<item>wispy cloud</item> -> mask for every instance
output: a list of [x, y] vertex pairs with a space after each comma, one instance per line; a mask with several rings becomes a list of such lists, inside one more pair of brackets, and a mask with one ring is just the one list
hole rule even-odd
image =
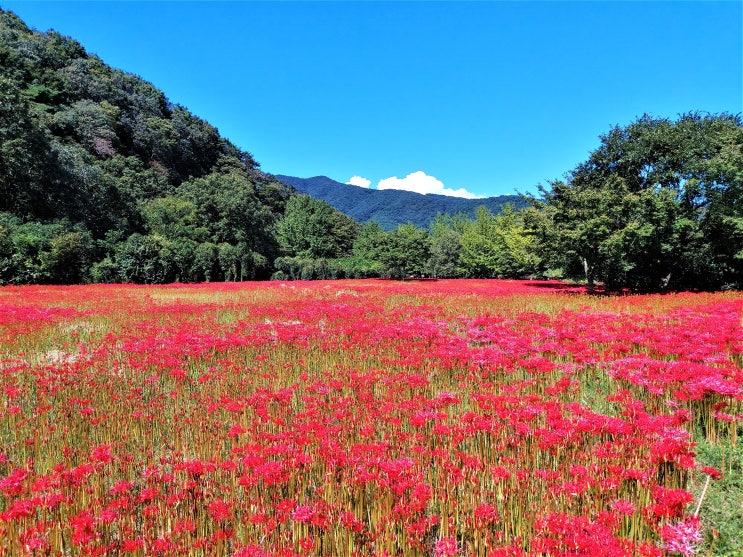
[[380, 180], [377, 186], [378, 190], [393, 189], [402, 190], [425, 194], [434, 194], [473, 199], [483, 197], [474, 194], [463, 188], [456, 189], [446, 188], [442, 182], [436, 178], [428, 175], [422, 171], [417, 171], [407, 175], [404, 179], [396, 176]]

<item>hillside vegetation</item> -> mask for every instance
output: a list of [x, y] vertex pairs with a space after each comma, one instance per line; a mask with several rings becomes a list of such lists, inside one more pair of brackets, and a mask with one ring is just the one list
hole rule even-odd
[[376, 221], [384, 230], [393, 230], [401, 225], [411, 223], [420, 228], [428, 228], [435, 217], [440, 214], [452, 215], [461, 213], [472, 219], [479, 207], [484, 206], [494, 214], [499, 214], [506, 205], [521, 209], [528, 206], [527, 200], [518, 195], [507, 195], [478, 199], [470, 199], [434, 194], [423, 194], [400, 190], [376, 190], [350, 186], [341, 183], [324, 176], [305, 178], [277, 175], [277, 179], [292, 186], [300, 192], [322, 200], [361, 223]]
[[[158, 88], [134, 75], [109, 67], [74, 40], [53, 31], [42, 33], [29, 29], [15, 14], [0, 9], [0, 284], [114, 282], [150, 283], [346, 277], [561, 277], [638, 290], [740, 288], [743, 282], [743, 129], [739, 115], [688, 113], [674, 120], [645, 116], [608, 132], [586, 162], [541, 189], [541, 196], [466, 201], [401, 192], [372, 192], [328, 183], [328, 179], [283, 179], [300, 188], [315, 187], [311, 198], [261, 171], [252, 156], [221, 136], [213, 126], [168, 99]], [[389, 211], [380, 211], [372, 195], [382, 195]]]
[[0, 232], [0, 276], [4, 282], [50, 282], [117, 281], [154, 282], [257, 278], [268, 278], [278, 247], [273, 230], [291, 190], [261, 172], [252, 156], [222, 138], [214, 127], [168, 99], [161, 91], [136, 76], [109, 67], [75, 41], [52, 31], [45, 33], [32, 32], [13, 14], [4, 10], [0, 14]]

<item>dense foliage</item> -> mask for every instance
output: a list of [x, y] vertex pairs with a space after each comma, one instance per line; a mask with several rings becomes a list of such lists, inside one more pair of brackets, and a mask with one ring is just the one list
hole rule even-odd
[[[29, 29], [12, 13], [0, 10], [0, 284], [108, 282], [147, 283], [362, 277], [513, 278], [527, 276], [577, 278], [593, 285], [639, 290], [739, 288], [743, 286], [743, 127], [739, 116], [686, 114], [674, 121], [646, 116], [606, 134], [588, 160], [541, 191], [542, 197], [518, 196], [471, 200], [398, 191], [373, 191], [343, 185], [326, 178], [300, 179], [280, 176], [288, 185], [260, 171], [253, 157], [221, 137], [216, 129], [181, 106], [170, 103], [161, 91], [134, 75], [110, 68], [78, 43], [55, 32], [39, 33]], [[298, 196], [292, 184], [311, 194]]]
[[740, 116], [691, 114], [682, 115], [677, 121], [646, 116], [624, 127], [616, 127], [601, 138], [601, 145], [589, 158], [570, 173], [566, 181], [554, 181], [542, 200], [533, 199], [534, 206], [541, 210], [532, 221], [538, 233], [538, 252], [548, 266], [564, 269], [568, 275], [583, 274], [589, 285], [598, 280], [612, 286], [644, 290], [743, 287], [743, 129]]
[[184, 108], [169, 102], [161, 91], [136, 76], [110, 68], [76, 42], [53, 31], [46, 33], [31, 32], [14, 14], [0, 10], [0, 283], [115, 281], [157, 282], [239, 279], [268, 277], [279, 248], [274, 229], [292, 190], [259, 171], [253, 158], [221, 137], [216, 129]]

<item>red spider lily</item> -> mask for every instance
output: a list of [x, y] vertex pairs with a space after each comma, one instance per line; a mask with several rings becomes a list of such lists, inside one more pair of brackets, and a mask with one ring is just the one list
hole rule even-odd
[[657, 486], [653, 488], [652, 492], [655, 503], [650, 506], [649, 509], [651, 515], [657, 517], [671, 518], [682, 517], [687, 504], [693, 503], [693, 496], [687, 491], [680, 489], [668, 489], [661, 486]]
[[236, 550], [232, 555], [232, 557], [268, 557], [268, 554], [263, 551], [259, 546], [255, 545], [248, 545]]
[[350, 530], [355, 533], [360, 533], [365, 530], [365, 526], [363, 522], [357, 518], [353, 512], [348, 511], [340, 514], [340, 521], [342, 525]]
[[479, 529], [500, 520], [499, 514], [494, 506], [490, 504], [483, 503], [474, 508], [475, 527]]
[[20, 540], [21, 546], [26, 554], [32, 555], [39, 553], [49, 553], [49, 531], [53, 528], [52, 524], [45, 522], [38, 522], [20, 534]]
[[298, 522], [307, 523], [311, 521], [315, 514], [314, 510], [311, 506], [303, 505], [298, 505], [294, 510], [291, 515], [292, 519]]
[[631, 502], [631, 501], [619, 499], [612, 502], [612, 509], [618, 513], [622, 515], [626, 515], [628, 516], [634, 514], [637, 509], [634, 503]]
[[313, 536], [307, 536], [299, 540], [299, 545], [303, 552], [307, 553], [311, 551], [315, 545]]
[[715, 480], [719, 480], [722, 476], [722, 474], [720, 471], [713, 467], [703, 467], [699, 470], [703, 473], [706, 474]]
[[29, 470], [26, 468], [15, 468], [9, 475], [2, 479], [0, 479], [0, 491], [6, 496], [16, 496], [23, 493], [25, 480], [29, 477]]
[[113, 461], [113, 457], [111, 453], [112, 449], [111, 445], [101, 445], [94, 448], [92, 452], [91, 457], [95, 462], [103, 464], [107, 464]]
[[28, 518], [35, 515], [37, 509], [40, 505], [41, 499], [37, 497], [33, 499], [20, 499], [13, 501], [12, 505], [5, 511], [0, 514], [0, 520], [8, 522], [24, 518]]
[[436, 557], [452, 557], [460, 554], [460, 549], [456, 540], [451, 537], [446, 537], [438, 540], [434, 545], [433, 552]]
[[141, 537], [130, 539], [124, 539], [121, 544], [122, 551], [127, 552], [135, 552], [139, 551], [144, 548], [144, 539]]
[[625, 556], [630, 557], [633, 553], [630, 544], [623, 540], [614, 537], [610, 529], [597, 522], [592, 522], [585, 517], [573, 517], [563, 514], [551, 514], [537, 522], [538, 534], [534, 541], [534, 548], [552, 555], [593, 556]]
[[743, 302], [737, 294], [590, 298], [515, 281], [442, 281], [418, 284], [383, 281], [345, 281], [332, 283], [180, 285], [166, 287], [100, 286], [2, 289], [0, 329], [4, 352], [0, 359], [0, 433], [6, 442], [0, 454], [0, 555], [45, 554], [262, 555], [431, 555], [435, 548], [471, 556], [663, 555], [682, 534], [662, 529], [686, 522], [693, 501], [686, 482], [698, 468], [692, 439], [734, 438], [741, 418], [743, 334], [739, 317]]
[[232, 504], [221, 500], [215, 500], [207, 505], [207, 510], [211, 519], [217, 522], [221, 522], [230, 519], [232, 515]]
[[75, 545], [81, 546], [89, 544], [98, 538], [98, 533], [95, 527], [95, 518], [89, 511], [82, 511], [71, 518], [70, 523], [73, 529], [72, 536], [72, 543]]

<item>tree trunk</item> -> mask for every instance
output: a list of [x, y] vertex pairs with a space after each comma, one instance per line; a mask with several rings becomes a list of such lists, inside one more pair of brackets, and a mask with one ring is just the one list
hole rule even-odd
[[594, 286], [593, 269], [589, 264], [586, 258], [582, 258], [587, 287], [589, 292], [594, 290]]

